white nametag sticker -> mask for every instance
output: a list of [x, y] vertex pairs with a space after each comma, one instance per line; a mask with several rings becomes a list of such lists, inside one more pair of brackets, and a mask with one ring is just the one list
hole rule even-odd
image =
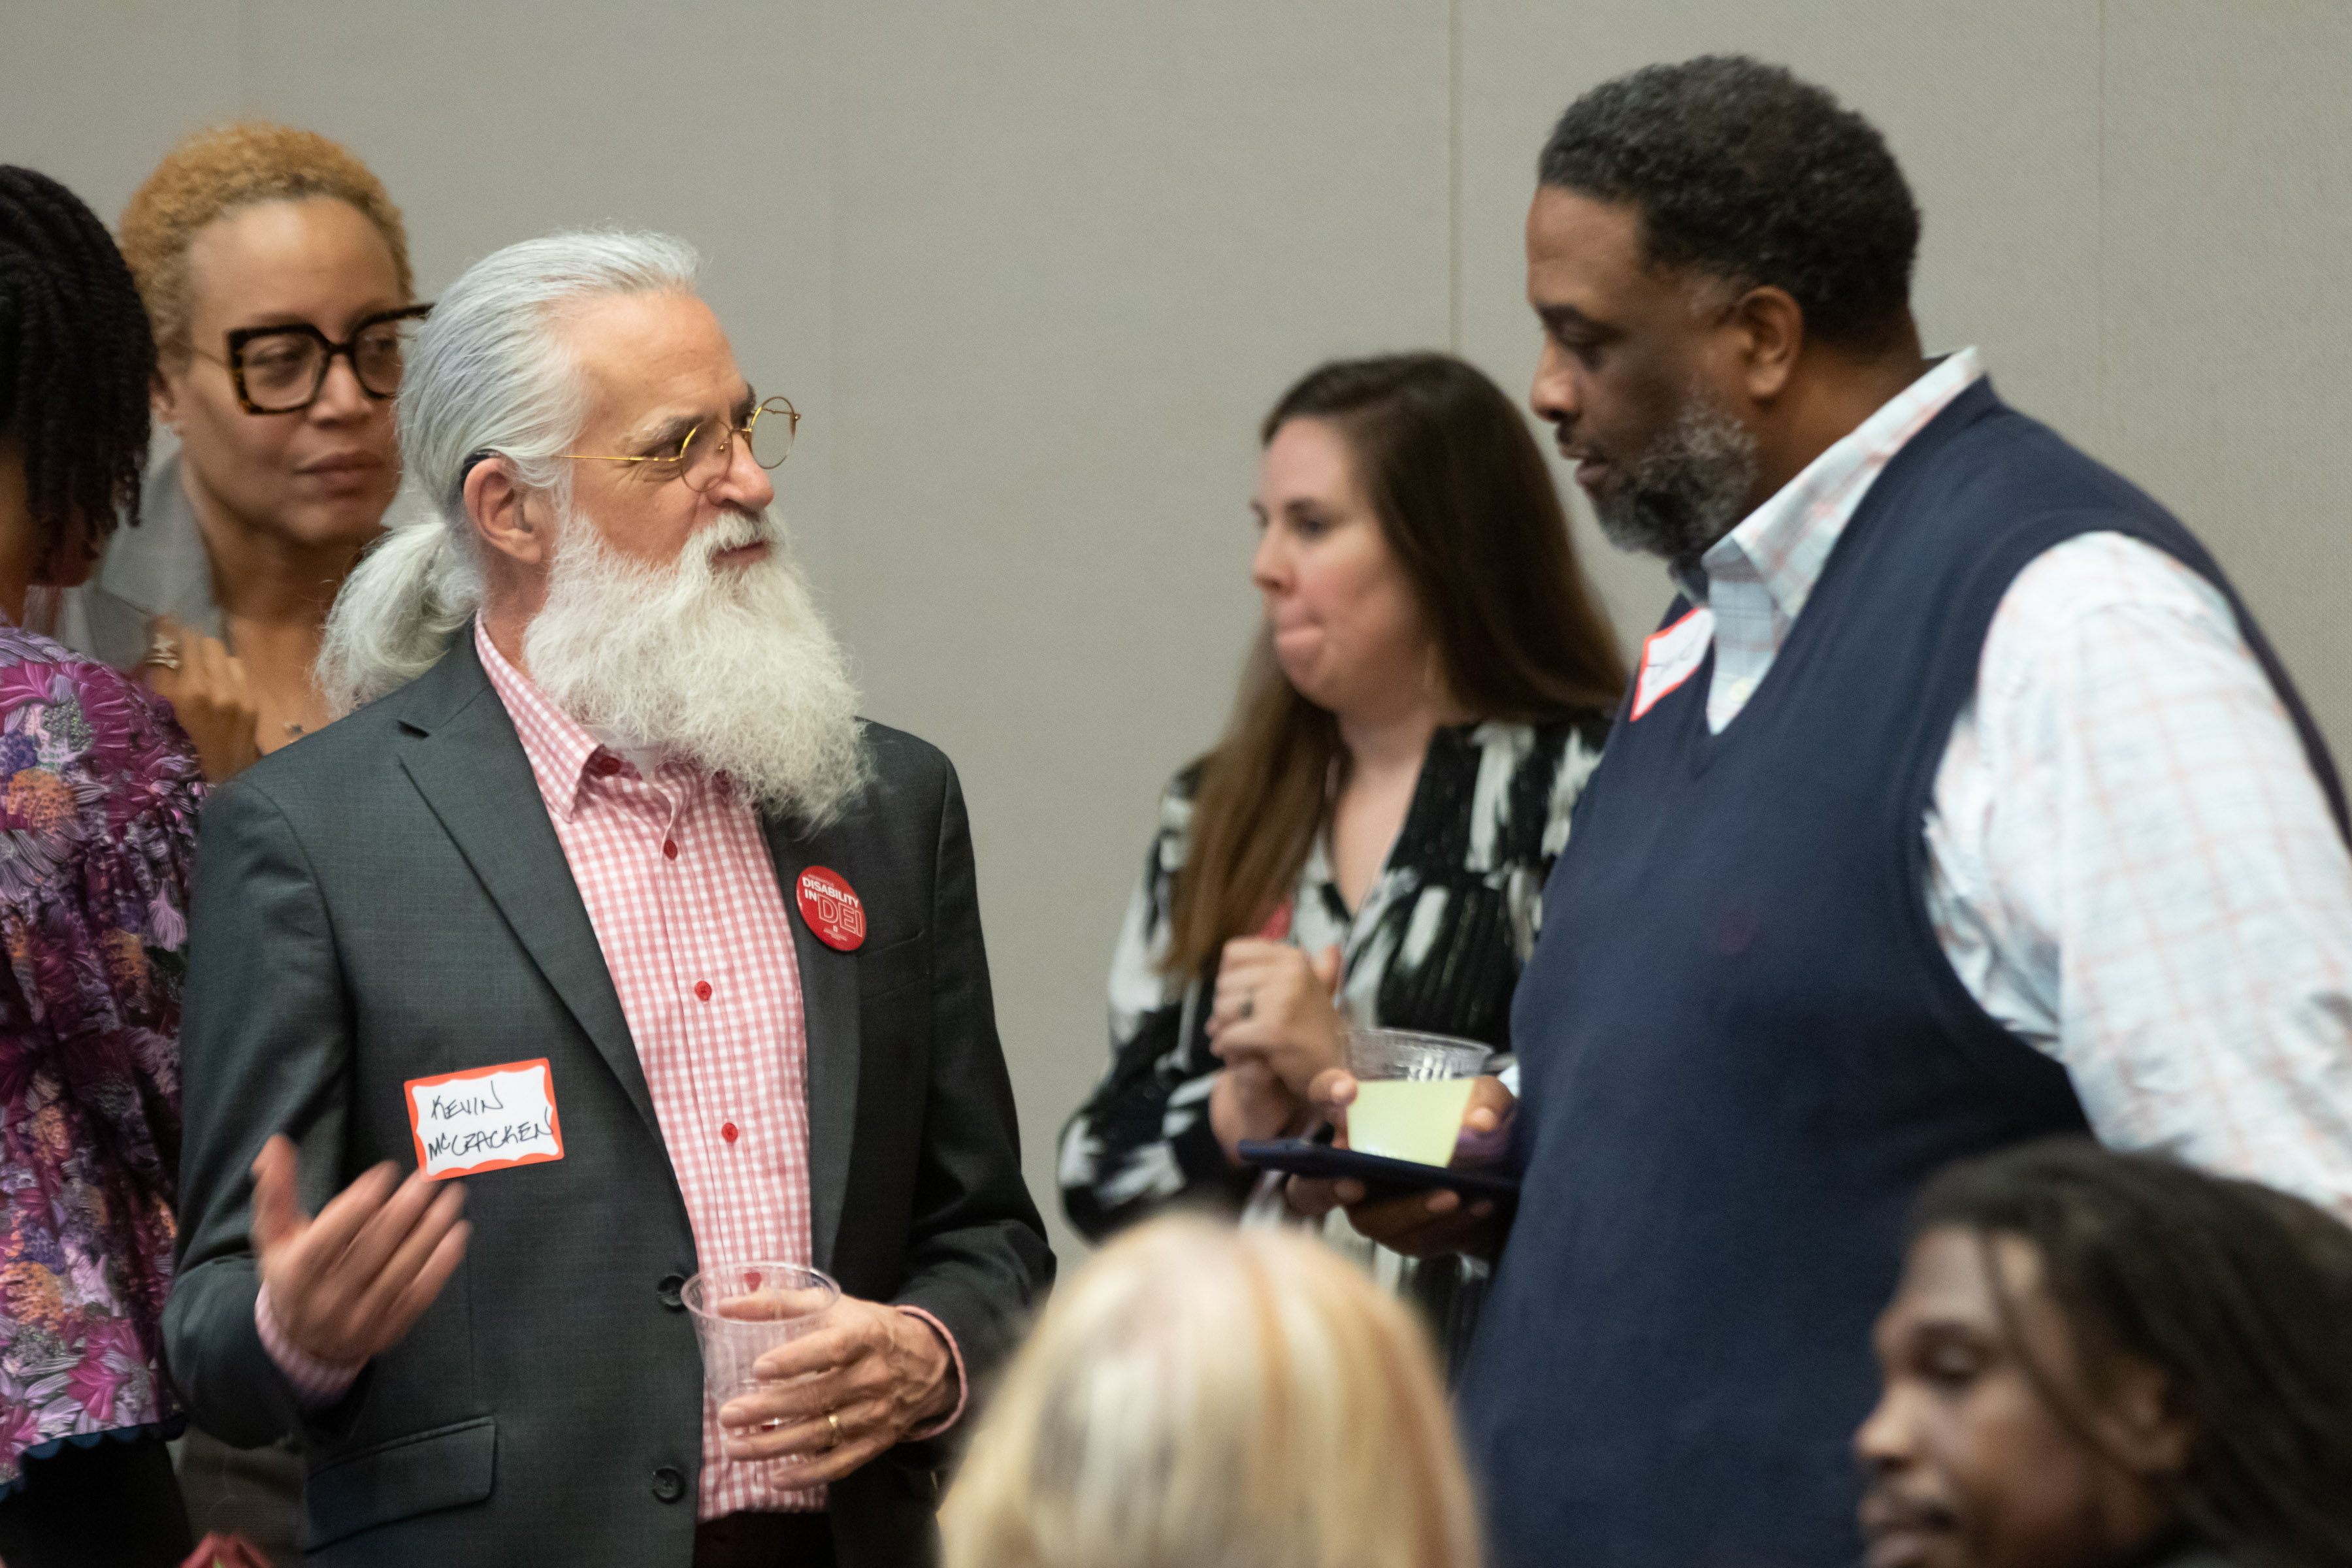
[[411, 1080], [404, 1084], [420, 1170], [431, 1180], [474, 1174], [563, 1159], [563, 1145], [551, 1089], [550, 1062], [541, 1058]]
[[1704, 662], [1712, 640], [1714, 619], [1711, 609], [1698, 606], [1671, 625], [1651, 635], [1644, 643], [1629, 720], [1639, 720], [1657, 702], [1689, 679]]

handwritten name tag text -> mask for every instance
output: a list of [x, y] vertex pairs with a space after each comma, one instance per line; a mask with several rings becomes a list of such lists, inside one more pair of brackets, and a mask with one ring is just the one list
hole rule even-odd
[[564, 1149], [553, 1099], [551, 1065], [543, 1058], [410, 1080], [404, 1086], [419, 1167], [431, 1179], [473, 1174], [562, 1159]]

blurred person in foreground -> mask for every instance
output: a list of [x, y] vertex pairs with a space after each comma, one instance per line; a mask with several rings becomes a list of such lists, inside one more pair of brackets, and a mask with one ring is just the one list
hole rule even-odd
[[1853, 1444], [1872, 1483], [1860, 1510], [1872, 1568], [2336, 1568], [2352, 1563], [2352, 1231], [2315, 1207], [2266, 1187], [2205, 1175], [2161, 1157], [2110, 1153], [2084, 1139], [2028, 1145], [1948, 1169], [1926, 1189], [1915, 1209], [1903, 1279], [1875, 1330], [1885, 1393]]
[[[794, 411], [746, 383], [682, 243], [656, 235], [563, 234], [494, 252], [452, 285], [419, 339], [399, 404], [404, 452], [440, 515], [397, 528], [352, 576], [331, 620], [321, 681], [335, 704], [368, 703], [314, 739], [258, 763], [218, 794], [205, 817], [186, 1020], [185, 1244], [165, 1323], [174, 1375], [193, 1412], [236, 1442], [303, 1434], [310, 1561], [315, 1564], [913, 1563], [926, 1560], [950, 1434], [1052, 1271], [1020, 1171], [1013, 1102], [992, 1016], [968, 825], [953, 768], [921, 741], [856, 719], [845, 660], [787, 552], [768, 473], [789, 451]], [[679, 1289], [698, 1268], [749, 1258], [816, 1266], [845, 1289], [825, 1327], [762, 1359], [767, 1386], [706, 1416], [702, 1364]]]
[[[1752, 59], [1717, 57], [1644, 69], [1592, 89], [1564, 113], [1543, 153], [1527, 225], [1528, 296], [1545, 336], [1532, 396], [1616, 542], [1662, 557], [1676, 589], [1581, 803], [1511, 1016], [1525, 1094], [1511, 1142], [1522, 1185], [1514, 1218], [1440, 1193], [1351, 1206], [1357, 1226], [1402, 1248], [1501, 1252], [1459, 1397], [1500, 1561], [1791, 1564], [1845, 1561], [1856, 1549], [1849, 1436], [1874, 1397], [1867, 1327], [1892, 1289], [1910, 1198], [1948, 1161], [2063, 1131], [2168, 1152], [2352, 1212], [2352, 864], [2336, 770], [2285, 671], [2211, 556], [2158, 503], [1997, 398], [1974, 349], [1927, 360], [1907, 302], [1919, 214], [1884, 139], [1825, 92]], [[1361, 1192], [1294, 1183], [1307, 1208]], [[1353, 1086], [1335, 1070], [1320, 1092], [1336, 1117]]]
[[121, 244], [153, 323], [160, 362], [152, 395], [155, 418], [178, 442], [148, 473], [139, 528], [118, 533], [89, 585], [68, 598], [61, 639], [146, 681], [172, 703], [215, 783], [326, 722], [330, 715], [310, 678], [331, 604], [362, 551], [379, 533], [401, 477], [393, 412], [407, 345], [427, 308], [415, 302], [402, 216], [375, 176], [343, 147], [308, 130], [242, 121], [198, 132], [175, 146], [132, 196], [121, 219]]
[[[1258, 1174], [1237, 1161], [1238, 1142], [1302, 1133], [1315, 1119], [1306, 1095], [1318, 1074], [1338, 1064], [1348, 1023], [1453, 1034], [1509, 1050], [1508, 1002], [1539, 922], [1541, 889], [1601, 745], [1624, 676], [1607, 618], [1575, 563], [1564, 509], [1523, 416], [1487, 377], [1457, 358], [1423, 353], [1328, 363], [1298, 381], [1264, 419], [1252, 575], [1265, 618], [1227, 736], [1171, 782], [1110, 972], [1112, 1058], [1104, 1079], [1064, 1131], [1059, 1173], [1067, 1213], [1092, 1237], [1179, 1202], [1237, 1211]], [[1466, 1342], [1486, 1265], [1448, 1258], [1403, 1270], [1404, 1283], [1454, 1354]]]
[[169, 1286], [180, 1137], [178, 1037], [187, 873], [203, 794], [194, 753], [165, 706], [124, 676], [21, 627], [28, 590], [80, 583], [120, 515], [136, 510], [148, 433], [147, 387], [155, 359], [148, 325], [128, 270], [100, 222], [62, 185], [27, 169], [0, 165], [0, 924], [8, 961], [0, 973], [0, 1555], [14, 1568], [155, 1568], [178, 1562], [194, 1542], [164, 1442], [182, 1424], [163, 1363], [161, 1320]]
[[1194, 1217], [1168, 1217], [1128, 1230], [1058, 1289], [995, 1396], [942, 1513], [945, 1568], [1475, 1568], [1480, 1560], [1475, 1505], [1427, 1340], [1418, 1324], [1347, 1261], [1293, 1232], [1234, 1229]]

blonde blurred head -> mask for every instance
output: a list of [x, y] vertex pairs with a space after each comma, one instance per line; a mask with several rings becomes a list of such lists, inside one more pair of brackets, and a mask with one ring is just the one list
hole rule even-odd
[[942, 1514], [947, 1568], [1475, 1568], [1480, 1559], [1473, 1499], [1425, 1335], [1397, 1303], [1320, 1243], [1297, 1236], [1171, 1218], [1128, 1232], [1060, 1289], [1000, 1389]]

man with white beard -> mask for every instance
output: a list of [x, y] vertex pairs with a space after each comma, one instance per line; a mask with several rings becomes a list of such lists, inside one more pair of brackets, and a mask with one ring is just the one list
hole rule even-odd
[[[249, 1444], [299, 1431], [309, 1458], [307, 1560], [320, 1563], [894, 1563], [927, 1561], [948, 1441], [1054, 1267], [1024, 1183], [979, 927], [968, 825], [952, 767], [921, 741], [856, 719], [852, 684], [768, 509], [796, 415], [751, 391], [694, 281], [692, 251], [661, 237], [583, 233], [515, 245], [479, 262], [442, 297], [408, 367], [399, 413], [405, 459], [441, 514], [395, 531], [352, 577], [331, 622], [320, 682], [349, 719], [255, 767], [214, 801], [203, 834], [184, 1021], [184, 1257], [165, 1320], [174, 1378], [208, 1428]], [[696, 1271], [751, 1261], [817, 1267], [844, 1291], [821, 1327], [762, 1359], [753, 1392], [710, 1403], [681, 1289]]]

